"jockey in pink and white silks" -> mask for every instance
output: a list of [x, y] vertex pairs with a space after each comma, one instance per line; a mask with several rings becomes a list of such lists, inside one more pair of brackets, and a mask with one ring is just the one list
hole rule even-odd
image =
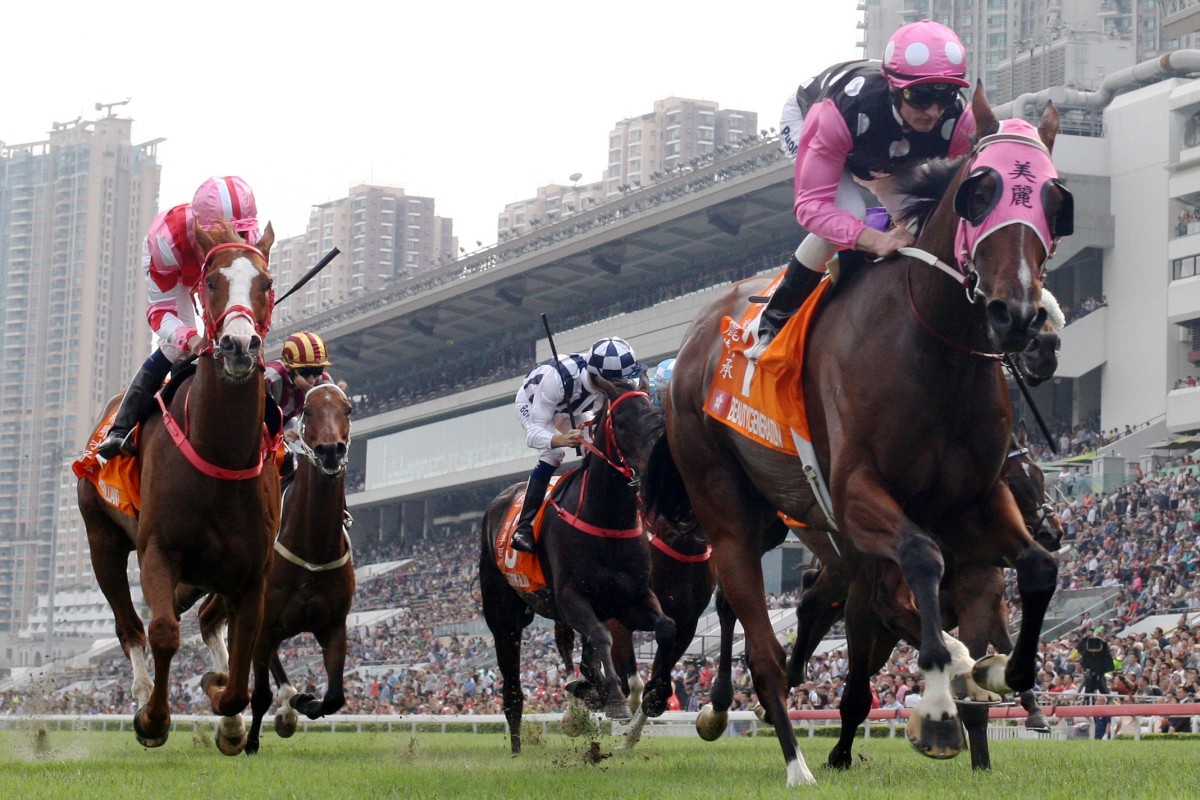
[[899, 168], [936, 158], [962, 155], [969, 152], [976, 122], [960, 91], [967, 86], [965, 49], [954, 31], [939, 23], [924, 20], [901, 26], [885, 46], [884, 61], [854, 61], [837, 64], [804, 83], [785, 103], [781, 123], [782, 147], [796, 159], [794, 178], [794, 211], [797, 221], [809, 232], [788, 263], [787, 271], [763, 314], [756, 349], [759, 353], [819, 282], [827, 263], [838, 250], [861, 250], [883, 258], [914, 242], [906, 229], [876, 230], [865, 223], [866, 206], [858, 186], [868, 188], [891, 213], [895, 198], [891, 177]]
[[525, 445], [539, 451], [538, 461], [529, 478], [517, 528], [511, 540], [512, 548], [525, 552], [534, 552], [532, 526], [553, 475], [565, 458], [565, 448], [579, 446], [583, 440], [582, 423], [593, 417], [605, 398], [592, 384], [591, 375], [598, 375], [608, 380], [634, 380], [643, 374], [644, 368], [627, 342], [617, 337], [598, 339], [587, 353], [561, 355], [541, 363], [528, 373], [515, 397], [515, 409], [525, 432]]
[[235, 176], [209, 178], [199, 187], [190, 203], [178, 205], [156, 216], [143, 242], [142, 268], [146, 276], [148, 291], [147, 319], [158, 340], [159, 348], [142, 366], [127, 389], [107, 437], [97, 448], [98, 454], [108, 459], [120, 453], [133, 456], [137, 452], [130, 435], [135, 425], [148, 415], [153, 405], [153, 398], [173, 364], [199, 351], [202, 340], [190, 294], [203, 270], [204, 255], [194, 238], [194, 221], [207, 228], [221, 221], [229, 222], [251, 246], [257, 243], [259, 236], [256, 205], [252, 190], [244, 180]]

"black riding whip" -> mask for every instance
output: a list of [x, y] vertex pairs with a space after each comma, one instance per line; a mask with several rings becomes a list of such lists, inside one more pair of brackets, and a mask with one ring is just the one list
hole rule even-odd
[[1022, 376], [1016, 366], [1011, 354], [1004, 354], [1004, 363], [1017, 384], [1042, 433], [1054, 455], [1059, 455], [1057, 448], [1046, 424]]
[[340, 249], [335, 246], [314, 266], [280, 297], [274, 301], [276, 306], [292, 294], [302, 287], [326, 266], [340, 253]]
[[[549, 344], [555, 364], [556, 371], [559, 368], [559, 360], [550, 325], [546, 314], [542, 312], [541, 317], [547, 336]], [[569, 421], [572, 429], [576, 429], [576, 425], [573, 412], [568, 408]], [[576, 445], [575, 450], [577, 456], [582, 456], [582, 448]]]

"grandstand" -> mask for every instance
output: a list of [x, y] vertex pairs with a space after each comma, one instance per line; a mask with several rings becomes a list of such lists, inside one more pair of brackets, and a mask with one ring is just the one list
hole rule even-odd
[[[531, 463], [510, 405], [520, 379], [532, 364], [550, 355], [539, 314], [548, 313], [559, 353], [582, 349], [602, 335], [623, 335], [649, 364], [673, 355], [694, 312], [731, 281], [779, 268], [802, 234], [791, 217], [790, 164], [769, 137], [574, 216], [557, 221], [369, 297], [273, 330], [270, 348], [299, 328], [319, 331], [330, 345], [336, 377], [347, 381], [358, 405], [351, 456], [353, 535], [360, 580], [349, 692], [353, 711], [469, 708], [496, 712], [495, 670], [472, 597], [478, 514], [502, 487], [525, 476]], [[1194, 349], [1188, 326], [1200, 313], [1199, 278], [1175, 270], [1174, 263], [1200, 248], [1200, 235], [1179, 234], [1169, 240], [1167, 219], [1200, 181], [1200, 159], [1182, 152], [1171, 132], [1200, 107], [1200, 81], [1167, 80], [1120, 96], [1105, 113], [1106, 130], [1138, 131], [1125, 139], [1060, 135], [1054, 158], [1076, 194], [1076, 234], [1060, 246], [1047, 281], [1065, 307], [1077, 309], [1065, 331], [1059, 377], [1034, 391], [1056, 434], [1066, 434], [1075, 462], [1063, 462], [1073, 484], [1058, 506], [1068, 521], [1068, 547], [1061, 557], [1063, 583], [1045, 661], [1068, 656], [1074, 629], [1085, 612], [1124, 652], [1142, 641], [1143, 669], [1152, 657], [1143, 631], [1124, 632], [1153, 611], [1174, 620], [1200, 606], [1195, 527], [1197, 485], [1191, 465], [1170, 461], [1180, 433], [1200, 429], [1200, 387], [1186, 383]], [[563, 681], [548, 631], [539, 627], [524, 650], [531, 710], [555, 707]], [[766, 565], [770, 591], [782, 597], [778, 631], [787, 637], [787, 605], [803, 555], [793, 550]], [[283, 655], [300, 678], [319, 684], [319, 663], [310, 641], [296, 640]], [[812, 688], [798, 690], [794, 700], [837, 677], [838, 639], [825, 658], [814, 660]], [[108, 658], [94, 680], [111, 684], [112, 704], [121, 706], [121, 660]], [[701, 676], [711, 637], [695, 649], [694, 697], [703, 697]], [[912, 651], [900, 650], [896, 669], [879, 684], [881, 693], [907, 672]], [[0, 714], [28, 691], [0, 683]], [[60, 698], [79, 691], [61, 688], [82, 678], [73, 673], [52, 678]], [[1112, 564], [1115, 575], [1090, 567], [1093, 559]], [[469, 677], [477, 688], [472, 696], [462, 690]]]

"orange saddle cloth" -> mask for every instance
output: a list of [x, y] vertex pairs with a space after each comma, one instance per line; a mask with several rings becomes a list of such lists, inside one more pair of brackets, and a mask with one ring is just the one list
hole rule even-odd
[[[727, 316], [723, 320], [722, 359], [712, 381], [705, 404], [706, 414], [737, 430], [745, 437], [764, 446], [792, 455], [798, 454], [792, 433], [811, 442], [801, 379], [807, 336], [821, 300], [831, 283], [827, 279], [822, 281], [769, 344], [755, 364], [745, 356], [752, 343], [751, 328], [758, 325], [761, 313], [766, 303], [751, 303], [739, 321]], [[768, 294], [772, 293], [783, 277], [783, 271], [771, 283]]]
[[[496, 535], [494, 553], [496, 565], [512, 587], [525, 592], [537, 592], [546, 588], [547, 584], [537, 553], [527, 553], [513, 549], [510, 544], [524, 503], [524, 492], [514, 498]], [[539, 541], [548, 498], [554, 496], [561, 486], [567, 485], [565, 479], [577, 470], [572, 470], [561, 476], [552, 476], [549, 490], [533, 523], [533, 534], [535, 542]]]
[[[86, 478], [94, 484], [103, 499], [123, 513], [136, 518], [140, 507], [140, 463], [136, 457], [118, 456], [106, 461], [100, 458], [96, 452], [98, 445], [106, 438], [116, 413], [116, 408], [102, 419], [90, 438], [83, 454], [72, 463], [72, 470], [77, 477]], [[136, 444], [140, 431], [140, 427], [132, 433]]]

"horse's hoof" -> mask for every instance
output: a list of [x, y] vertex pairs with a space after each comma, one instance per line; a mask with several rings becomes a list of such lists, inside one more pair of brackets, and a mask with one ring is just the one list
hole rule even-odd
[[715, 712], [711, 703], [705, 705], [698, 715], [695, 724], [697, 733], [702, 740], [711, 742], [720, 738], [728, 727], [727, 714]]
[[217, 747], [221, 753], [227, 756], [235, 756], [241, 754], [246, 747], [248, 740], [248, 732], [243, 723], [241, 717], [237, 716], [224, 718], [218, 723], [215, 738]]
[[274, 718], [274, 728], [277, 734], [281, 738], [290, 738], [296, 732], [298, 719], [295, 713], [290, 714], [277, 714]]
[[227, 756], [235, 756], [240, 754], [245, 750], [247, 742], [247, 735], [244, 731], [240, 736], [234, 737], [229, 737], [218, 731], [216, 737], [216, 743], [218, 748], [221, 753]]
[[626, 706], [624, 698], [608, 703], [604, 707], [604, 712], [606, 717], [611, 720], [625, 721], [630, 719], [632, 715]]
[[1041, 733], [1051, 733], [1051, 728], [1049, 722], [1043, 713], [1039, 711], [1027, 716], [1024, 726], [1028, 730]]
[[843, 753], [836, 747], [830, 754], [827, 761], [827, 768], [843, 771], [850, 769], [852, 765], [851, 753], [847, 752]]
[[169, 736], [170, 728], [169, 717], [166, 725], [161, 732], [152, 732], [144, 725], [142, 718], [145, 711], [144, 707], [138, 709], [133, 718], [133, 725], [136, 738], [141, 745], [148, 748], [156, 748], [165, 744]]
[[906, 736], [911, 746], [923, 755], [935, 759], [950, 759], [956, 757], [965, 746], [961, 724], [957, 717], [939, 720], [926, 719], [915, 713], [910, 717], [906, 727]]
[[257, 738], [248, 738], [243, 752], [248, 756], [252, 756], [257, 754], [260, 748], [260, 740]]
[[211, 698], [214, 693], [223, 690], [228, 681], [228, 675], [222, 672], [208, 671], [200, 678], [199, 685], [202, 691]]
[[1005, 676], [1005, 671], [1009, 660], [1007, 655], [993, 654], [977, 660], [971, 674], [974, 683], [983, 690], [999, 694], [1008, 694], [1012, 692]]
[[999, 695], [981, 688], [969, 672], [951, 677], [951, 691], [957, 703], [965, 705], [983, 705], [987, 706], [999, 704], [1003, 700]]

